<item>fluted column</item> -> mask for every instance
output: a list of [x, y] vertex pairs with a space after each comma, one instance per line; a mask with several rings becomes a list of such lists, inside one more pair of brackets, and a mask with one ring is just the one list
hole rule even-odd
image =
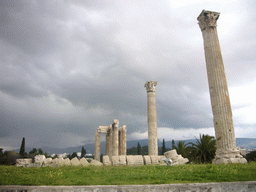
[[116, 119], [115, 119], [112, 124], [112, 156], [118, 156], [119, 140], [118, 138], [119, 134], [119, 121]]
[[112, 146], [112, 138], [111, 127], [107, 130], [106, 137], [106, 148], [105, 155], [111, 156]]
[[221, 53], [217, 32], [217, 20], [219, 17], [219, 13], [210, 11], [203, 10], [201, 14], [197, 18], [202, 32], [204, 43], [205, 57], [207, 69], [208, 81], [210, 93], [212, 109], [214, 119], [214, 123], [216, 140], [216, 145], [217, 149], [215, 158], [212, 162], [216, 164], [229, 163], [242, 163], [246, 162], [239, 153], [236, 146], [235, 136], [233, 122], [232, 117], [232, 113], [227, 84], [224, 66]]
[[95, 136], [95, 146], [94, 159], [100, 161], [100, 149], [101, 137], [101, 133], [98, 131], [96, 131]]
[[156, 84], [157, 86], [157, 82], [151, 81], [147, 81], [145, 84], [145, 85], [147, 92], [147, 103], [148, 121], [148, 154], [151, 155], [158, 155], [157, 133], [157, 120], [156, 107], [155, 88]]
[[126, 125], [123, 125], [120, 129], [120, 140], [119, 147], [120, 151], [119, 155], [126, 155], [126, 150], [127, 152], [126, 145], [126, 132], [127, 128], [126, 130]]

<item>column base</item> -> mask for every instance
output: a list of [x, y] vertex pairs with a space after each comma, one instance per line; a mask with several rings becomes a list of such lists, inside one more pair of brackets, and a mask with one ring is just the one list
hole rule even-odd
[[234, 151], [224, 151], [224, 149], [220, 155], [220, 153], [216, 155], [212, 162], [214, 164], [222, 164], [239, 163], [243, 164], [247, 163], [247, 161], [243, 156], [238, 153], [240, 152], [236, 150]]

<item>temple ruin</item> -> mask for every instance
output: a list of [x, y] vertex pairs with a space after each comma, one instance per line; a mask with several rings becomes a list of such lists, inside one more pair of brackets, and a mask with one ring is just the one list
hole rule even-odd
[[107, 126], [99, 126], [95, 134], [95, 146], [94, 159], [99, 161], [100, 160], [101, 148], [100, 143], [101, 145], [101, 133], [105, 133], [106, 135], [106, 146], [105, 155], [108, 155], [109, 157], [122, 155], [126, 155], [126, 150], [127, 152], [126, 145], [126, 125], [124, 125], [121, 127], [119, 127], [119, 121], [116, 119], [115, 118], [113, 122], [111, 125]]
[[208, 11], [203, 10], [197, 19], [199, 21], [199, 25], [202, 32], [204, 42], [205, 58], [206, 62], [208, 79], [211, 101], [212, 109], [214, 120], [215, 133], [216, 139], [216, 145], [217, 149], [215, 158], [213, 161], [214, 164], [241, 163], [247, 163], [246, 159], [241, 156], [238, 151], [236, 146], [235, 135], [232, 117], [232, 113], [228, 90], [228, 88], [222, 56], [218, 38], [217, 29], [217, 21], [219, 17], [220, 13], [216, 12]]

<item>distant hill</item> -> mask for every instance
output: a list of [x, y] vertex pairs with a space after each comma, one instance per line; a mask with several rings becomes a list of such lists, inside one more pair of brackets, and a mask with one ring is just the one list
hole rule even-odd
[[[75, 147], [63, 148], [57, 148], [45, 147], [41, 147], [41, 149], [49, 155], [54, 154], [58, 154], [67, 153], [71, 154], [74, 152], [81, 152], [81, 148], [83, 147], [85, 148], [87, 153], [95, 154], [94, 153], [94, 143], [90, 144], [88, 144], [80, 146]], [[241, 147], [251, 149], [256, 148], [256, 138], [236, 138], [236, 144]], [[134, 147], [138, 147], [137, 146], [139, 142], [141, 146], [145, 146], [148, 145], [148, 140], [146, 139], [144, 140], [137, 140], [127, 141], [127, 149]], [[105, 142], [102, 142], [101, 145], [101, 153], [105, 154]], [[166, 148], [171, 148], [172, 145], [170, 140], [165, 142]], [[190, 140], [184, 140], [186, 144], [190, 142], [195, 143], [196, 141], [196, 139], [192, 139]], [[162, 141], [159, 140], [158, 142], [158, 146], [161, 147], [162, 147]], [[31, 148], [26, 148], [26, 151], [27, 153], [33, 149]], [[176, 143], [180, 140], [175, 140], [175, 144]], [[19, 152], [19, 149], [14, 150], [18, 152]]]

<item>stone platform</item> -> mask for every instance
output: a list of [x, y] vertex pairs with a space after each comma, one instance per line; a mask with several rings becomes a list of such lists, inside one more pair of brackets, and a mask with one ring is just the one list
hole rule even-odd
[[256, 192], [256, 181], [248, 181], [246, 182], [236, 182], [214, 183], [204, 183], [182, 184], [174, 184], [152, 185], [114, 185], [96, 186], [98, 185], [92, 186], [0, 186], [0, 192], [5, 192], [9, 191], [16, 192], [56, 192], [114, 192], [146, 192], [144, 191], [151, 192], [208, 192], [224, 192], [222, 191], [229, 192], [233, 191], [240, 192]]

